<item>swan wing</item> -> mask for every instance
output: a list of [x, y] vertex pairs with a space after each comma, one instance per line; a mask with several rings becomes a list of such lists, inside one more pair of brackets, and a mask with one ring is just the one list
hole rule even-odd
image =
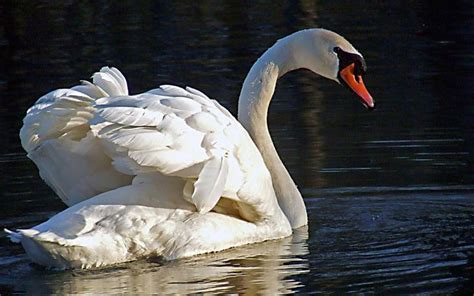
[[227, 161], [226, 156], [218, 157], [213, 156], [204, 166], [197, 181], [194, 185], [195, 188], [192, 196], [192, 200], [199, 212], [208, 212], [215, 206], [222, 195], [223, 195], [228, 175], [229, 167]]
[[42, 177], [70, 207], [47, 221], [31, 229], [6, 232], [15, 241], [21, 241], [30, 256], [38, 263], [61, 268], [98, 266], [131, 260], [141, 257], [156, 254], [171, 259], [220, 250], [230, 247], [288, 235], [291, 231], [276, 201], [269, 173], [259, 152], [246, 131], [231, 114], [216, 102], [195, 89], [166, 85], [138, 95], [129, 95], [125, 79], [115, 68], [104, 68], [93, 76], [93, 83], [85, 82], [73, 88], [54, 91], [41, 98], [27, 113], [21, 133], [22, 143], [29, 156], [38, 166]]
[[38, 166], [40, 176], [57, 194], [68, 206], [75, 204], [98, 194], [130, 183], [132, 178], [119, 172], [112, 166], [110, 158], [104, 153], [98, 139], [94, 137], [90, 130], [90, 121], [95, 115], [95, 109], [93, 105], [96, 99], [111, 94], [127, 95], [128, 91], [125, 79], [121, 73], [115, 68], [103, 67], [99, 73], [94, 74], [92, 83], [84, 81], [80, 85], [67, 89], [58, 89], [43, 96], [27, 111], [20, 133], [21, 142], [29, 157]]
[[[28, 110], [20, 135], [23, 145], [29, 156], [39, 168], [41, 176], [66, 204], [70, 206], [101, 193], [128, 185], [138, 176], [155, 173], [178, 178], [185, 182], [179, 197], [194, 205], [199, 212], [206, 213], [213, 209], [222, 213], [238, 216], [249, 221], [255, 221], [275, 208], [273, 202], [268, 203], [268, 194], [261, 193], [272, 191], [270, 176], [258, 151], [246, 131], [227, 110], [196, 89], [167, 85], [136, 95], [129, 95], [126, 80], [117, 69], [105, 67], [92, 76], [92, 83], [84, 81], [71, 89], [60, 89], [43, 96]], [[162, 189], [168, 185], [163, 182]]]
[[[95, 116], [91, 121], [91, 129], [95, 136], [101, 140], [106, 153], [111, 159], [117, 171], [134, 176], [154, 172], [181, 178], [188, 183], [186, 188], [191, 188], [190, 194], [183, 193], [183, 198], [194, 204], [199, 212], [204, 213], [211, 211], [223, 195], [238, 200], [238, 192], [244, 182], [244, 174], [239, 164], [239, 141], [246, 133], [230, 114], [224, 114], [213, 101], [200, 92], [192, 88], [182, 88], [171, 85], [164, 85], [143, 94], [131, 96], [104, 97], [95, 102]], [[229, 136], [228, 129], [237, 129], [232, 140]]]

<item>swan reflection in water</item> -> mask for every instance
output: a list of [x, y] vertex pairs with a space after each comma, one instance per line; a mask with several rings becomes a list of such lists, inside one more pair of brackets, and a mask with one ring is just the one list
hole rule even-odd
[[294, 231], [293, 236], [282, 239], [244, 246], [221, 252], [172, 261], [162, 262], [157, 259], [152, 259], [123, 264], [104, 269], [93, 270], [59, 271], [45, 271], [40, 267], [33, 268], [30, 275], [22, 273], [28, 280], [21, 282], [22, 289], [29, 293], [38, 293], [71, 294], [90, 293], [99, 294], [119, 292], [144, 294], [159, 293], [169, 294], [174, 293], [184, 294], [209, 292], [220, 293], [266, 294], [270, 295], [293, 292], [302, 285], [297, 275], [309, 273], [309, 264], [306, 258], [309, 253], [307, 244], [308, 234], [308, 227], [303, 227]]

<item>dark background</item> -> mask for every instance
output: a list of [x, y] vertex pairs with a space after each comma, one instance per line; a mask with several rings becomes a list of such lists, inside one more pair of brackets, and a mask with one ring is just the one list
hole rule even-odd
[[[473, 73], [474, 53], [474, 4], [470, 1], [143, 1], [105, 1], [0, 1], [0, 142], [0, 227], [31, 227], [65, 207], [40, 179], [32, 162], [27, 159], [19, 143], [18, 134], [24, 114], [37, 98], [53, 89], [75, 85], [105, 65], [118, 67], [128, 79], [130, 92], [137, 93], [168, 83], [191, 86], [218, 100], [235, 115], [241, 85], [249, 68], [259, 55], [279, 38], [298, 30], [311, 27], [322, 27], [336, 31], [347, 38], [364, 56], [368, 65], [365, 83], [378, 104], [375, 112], [367, 112], [350, 92], [334, 83], [305, 71], [292, 72], [280, 79], [270, 112], [270, 127], [277, 148], [304, 196], [310, 213], [310, 237], [324, 240], [320, 226], [333, 223], [337, 198], [349, 195], [350, 205], [363, 204], [369, 209], [373, 206], [365, 197], [396, 192], [395, 201], [387, 195], [388, 205], [382, 210], [389, 212], [392, 206], [423, 209], [425, 200], [439, 202], [431, 214], [457, 203], [448, 197], [455, 194], [465, 206], [441, 216], [453, 215], [453, 231], [460, 231], [456, 241], [472, 228], [473, 216], [472, 207], [474, 135]], [[9, 244], [4, 236], [0, 236], [0, 255], [9, 260], [22, 257], [21, 247]], [[472, 269], [472, 240], [462, 238], [468, 247], [463, 252], [462, 272]], [[470, 282], [472, 273], [447, 286], [463, 291], [458, 284]], [[422, 203], [407, 204], [397, 202], [408, 198]], [[414, 214], [407, 217], [414, 224], [420, 223]], [[433, 235], [450, 225], [441, 223]], [[310, 253], [317, 252], [309, 240]], [[442, 192], [435, 197], [425, 192]], [[325, 214], [320, 218], [320, 208], [325, 208]], [[446, 251], [456, 247], [446, 244]], [[363, 196], [360, 201], [354, 194]]]

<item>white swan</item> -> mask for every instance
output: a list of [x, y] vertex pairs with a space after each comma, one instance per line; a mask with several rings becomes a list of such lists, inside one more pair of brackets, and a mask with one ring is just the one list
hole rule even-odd
[[275, 150], [267, 126], [267, 112], [278, 78], [289, 71], [304, 68], [349, 86], [369, 109], [375, 106], [362, 81], [365, 65], [362, 55], [343, 37], [325, 29], [311, 29], [297, 32], [280, 40], [263, 54], [252, 67], [243, 85], [239, 100], [239, 122], [219, 104], [195, 89], [165, 85], [138, 95], [129, 95], [126, 80], [117, 69], [105, 67], [93, 75], [93, 83], [85, 82], [70, 89], [60, 89], [44, 95], [28, 110], [20, 134], [22, 145], [39, 168], [41, 176], [69, 207], [45, 222], [30, 229], [7, 231], [12, 239], [21, 243], [33, 262], [58, 268], [89, 268], [133, 260], [146, 256], [161, 256], [167, 259], [174, 259], [287, 236], [296, 228], [307, 224], [306, 210], [302, 197]]

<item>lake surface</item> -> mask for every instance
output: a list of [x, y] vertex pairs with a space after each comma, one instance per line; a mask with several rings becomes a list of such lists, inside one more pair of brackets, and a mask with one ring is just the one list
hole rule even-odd
[[0, 233], [0, 294], [19, 293], [115, 293], [224, 293], [265, 294], [307, 292], [327, 294], [349, 292], [395, 294], [423, 293], [434, 294], [471, 294], [474, 290], [474, 75], [474, 4], [469, 1], [450, 1], [448, 5], [410, 1], [384, 3], [343, 1], [302, 1], [249, 3], [212, 1], [161, 4], [155, 1], [112, 1], [84, 2], [15, 1], [0, 4], [0, 203], [0, 227], [25, 228], [44, 221], [65, 207], [39, 177], [36, 168], [26, 156], [19, 143], [18, 134], [25, 111], [38, 97], [55, 88], [72, 86], [104, 65], [117, 66], [128, 79], [130, 92], [137, 93], [168, 83], [193, 86], [218, 100], [235, 115], [241, 84], [249, 68], [261, 53], [279, 38], [303, 28], [322, 27], [334, 30], [346, 37], [363, 53], [369, 69], [364, 79], [377, 104], [375, 112], [367, 112], [353, 95], [335, 83], [304, 71], [291, 72], [280, 79], [270, 112], [270, 128], [277, 148], [304, 196], [309, 216], [309, 226], [287, 239], [248, 246], [215, 254], [169, 262], [152, 259], [91, 271], [50, 271], [31, 264], [20, 246], [11, 243]]

